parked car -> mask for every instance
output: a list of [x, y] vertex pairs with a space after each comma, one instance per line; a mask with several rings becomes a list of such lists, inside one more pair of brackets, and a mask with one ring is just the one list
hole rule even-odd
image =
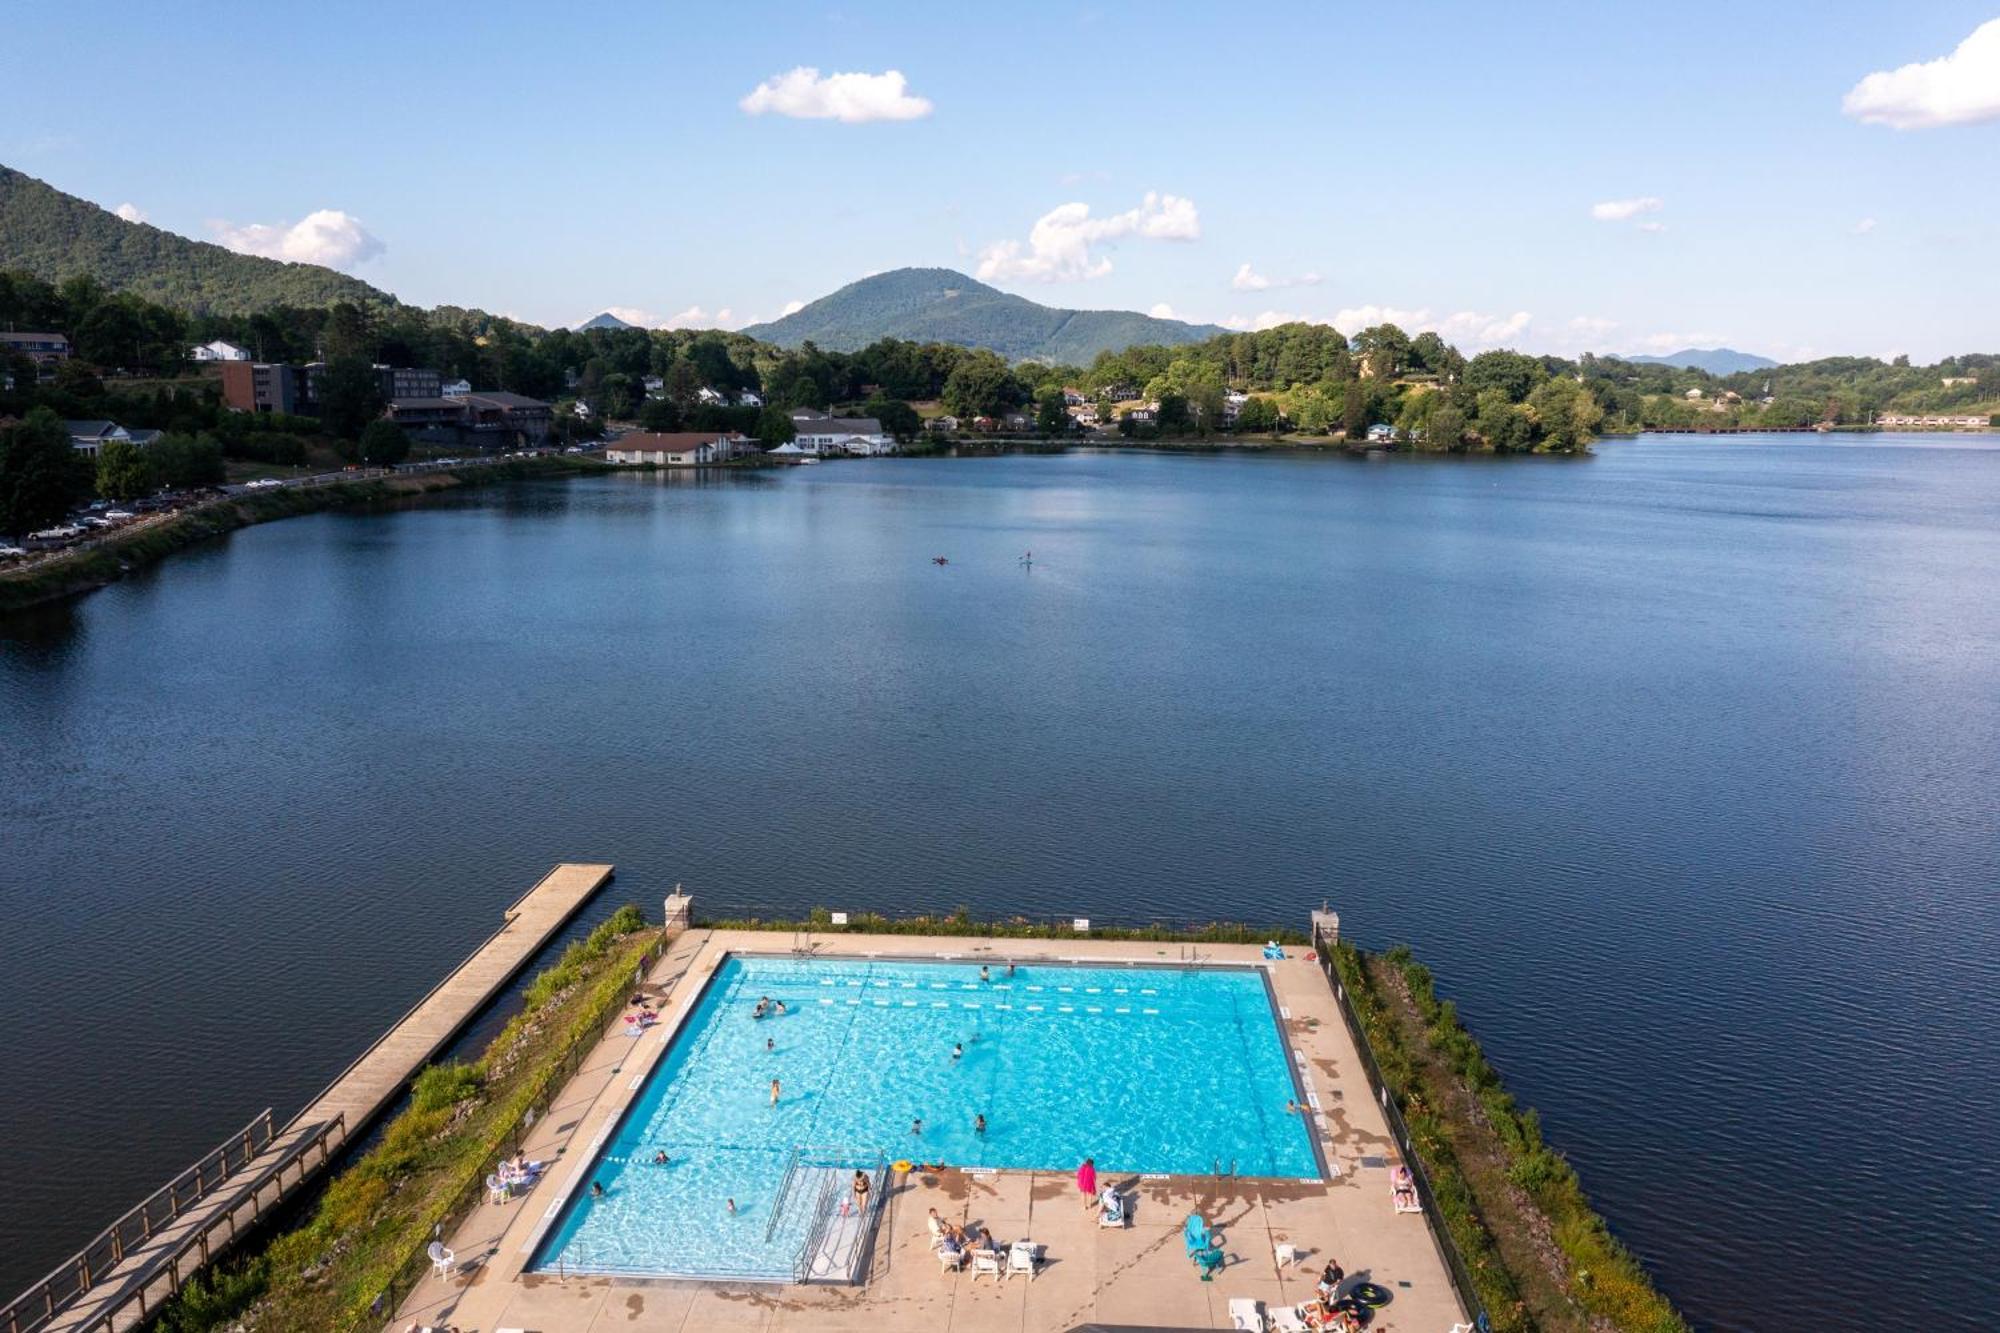
[[120, 509], [114, 509], [104, 512], [103, 518], [115, 522], [120, 522], [132, 519], [136, 516], [132, 511]]
[[24, 556], [28, 553], [25, 548], [9, 544], [0, 543], [0, 558], [11, 558]]

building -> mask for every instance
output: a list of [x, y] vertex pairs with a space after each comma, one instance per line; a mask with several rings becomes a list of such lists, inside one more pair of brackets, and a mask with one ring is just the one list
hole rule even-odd
[[467, 416], [461, 431], [482, 448], [534, 447], [541, 445], [548, 433], [553, 415], [550, 404], [521, 395], [496, 391], [470, 394], [459, 400], [466, 405]]
[[1237, 421], [1244, 406], [1250, 400], [1250, 395], [1244, 392], [1232, 389], [1225, 392], [1223, 399], [1222, 417], [1225, 424], [1234, 425]]
[[71, 352], [69, 341], [61, 333], [43, 332], [12, 332], [0, 331], [0, 351], [27, 356], [39, 366], [49, 366], [69, 359]]
[[836, 454], [875, 456], [893, 453], [896, 447], [893, 438], [884, 431], [879, 420], [872, 418], [840, 418], [812, 415], [801, 418], [795, 412], [794, 419], [796, 434], [794, 442], [802, 453], [814, 456]]
[[441, 397], [443, 382], [440, 372], [431, 369], [377, 365], [375, 369], [382, 380], [382, 390], [385, 400], [404, 398]]
[[670, 433], [636, 432], [624, 436], [606, 448], [605, 457], [610, 462], [674, 467], [703, 466], [725, 462], [749, 450], [748, 437], [732, 432], [684, 432]]
[[390, 399], [386, 417], [405, 430], [414, 440], [453, 447], [504, 450], [540, 446], [547, 437], [553, 414], [550, 405], [518, 394], [492, 392], [445, 397], [441, 394]]
[[745, 407], [760, 408], [764, 406], [764, 401], [758, 392], [746, 389], [739, 392], [737, 400], [739, 406]]
[[726, 395], [708, 386], [701, 386], [697, 392], [697, 400], [699, 404], [710, 406], [725, 406], [729, 402]]
[[924, 424], [927, 430], [938, 433], [949, 433], [958, 431], [960, 427], [959, 419], [950, 415], [941, 415], [930, 419]]
[[252, 357], [249, 350], [224, 340], [217, 339], [210, 342], [194, 346], [190, 350], [190, 358], [197, 362], [251, 361]]
[[1390, 425], [1378, 423], [1367, 428], [1366, 439], [1368, 443], [1392, 443], [1395, 438], [1395, 429]]
[[114, 441], [130, 441], [130, 434], [114, 422], [106, 420], [71, 420], [64, 423], [75, 451], [95, 460], [104, 444]]
[[1978, 384], [1977, 376], [1943, 376], [1940, 383], [1945, 387], [1972, 386]]
[[641, 381], [645, 394], [649, 397], [659, 397], [664, 395], [664, 377], [657, 375], [648, 375]]
[[296, 367], [279, 363], [228, 361], [220, 364], [224, 404], [235, 411], [300, 415], [310, 414], [308, 377]]
[[472, 387], [470, 381], [462, 378], [440, 382], [439, 395], [446, 398], [462, 398], [471, 392]]

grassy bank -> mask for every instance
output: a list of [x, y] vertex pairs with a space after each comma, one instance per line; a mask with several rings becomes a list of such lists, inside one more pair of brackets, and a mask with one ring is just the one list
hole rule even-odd
[[541, 1114], [623, 1007], [632, 990], [634, 970], [660, 945], [661, 936], [629, 905], [569, 949], [525, 988], [525, 1008], [492, 1040], [477, 1061], [428, 1067], [415, 1082], [409, 1107], [390, 1123], [377, 1145], [331, 1180], [308, 1221], [272, 1240], [261, 1254], [240, 1258], [196, 1281], [162, 1312], [156, 1326], [163, 1333], [198, 1333], [239, 1326], [252, 1333], [378, 1329], [428, 1266], [424, 1250], [439, 1225], [447, 1233], [481, 1195], [485, 1176], [517, 1146], [530, 1110]]
[[1087, 931], [1076, 931], [1070, 919], [1051, 920], [1023, 917], [976, 919], [965, 908], [949, 914], [893, 917], [869, 913], [850, 913], [844, 925], [834, 925], [829, 910], [816, 908], [807, 919], [732, 918], [700, 921], [702, 929], [802, 932], [824, 935], [853, 934], [959, 936], [1001, 939], [1088, 939], [1200, 943], [1261, 944], [1273, 939], [1300, 946], [1310, 942], [1306, 931], [1232, 922], [1143, 924], [1135, 926], [1094, 925]]
[[1449, 1001], [1438, 1000], [1430, 972], [1401, 947], [1373, 956], [1344, 943], [1335, 947], [1332, 957], [1383, 1077], [1395, 1098], [1435, 1193], [1442, 1222], [1462, 1255], [1496, 1332], [1546, 1330], [1582, 1333], [1685, 1333], [1686, 1323], [1591, 1206], [1572, 1167], [1542, 1140], [1537, 1113], [1516, 1103]]
[[27, 568], [0, 572], [0, 614], [69, 597], [101, 587], [193, 544], [254, 524], [337, 508], [357, 508], [410, 501], [436, 492], [528, 478], [571, 474], [604, 466], [568, 457], [511, 460], [464, 470], [385, 477], [309, 488], [283, 487], [231, 496], [187, 510], [168, 520], [116, 533], [97, 544]]

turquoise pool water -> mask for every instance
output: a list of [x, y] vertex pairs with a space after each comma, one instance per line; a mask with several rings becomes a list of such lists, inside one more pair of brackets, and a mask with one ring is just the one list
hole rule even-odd
[[[789, 1278], [812, 1219], [789, 1205], [773, 1225], [773, 1206], [794, 1148], [812, 1148], [861, 1167], [886, 1156], [972, 1167], [1071, 1170], [1088, 1155], [1106, 1177], [1127, 1173], [1204, 1174], [1218, 1169], [1252, 1177], [1319, 1178], [1308, 1124], [1285, 1109], [1295, 1087], [1262, 976], [1252, 970], [1113, 967], [994, 966], [984, 981], [978, 964], [733, 957], [724, 962], [596, 1162], [601, 1199], [582, 1184], [539, 1248], [532, 1267], [664, 1275]], [[758, 998], [784, 1001], [784, 1015], [753, 1019]]]

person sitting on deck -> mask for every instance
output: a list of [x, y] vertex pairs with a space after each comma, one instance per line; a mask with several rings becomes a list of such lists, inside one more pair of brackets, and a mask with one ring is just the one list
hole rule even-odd
[[1317, 1284], [1317, 1290], [1322, 1300], [1330, 1303], [1337, 1299], [1339, 1288], [1345, 1276], [1344, 1270], [1335, 1258], [1329, 1257]]
[[1106, 1227], [1124, 1225], [1125, 1204], [1122, 1196], [1115, 1185], [1107, 1184], [1101, 1192], [1099, 1198], [1102, 1211], [1100, 1224]]

